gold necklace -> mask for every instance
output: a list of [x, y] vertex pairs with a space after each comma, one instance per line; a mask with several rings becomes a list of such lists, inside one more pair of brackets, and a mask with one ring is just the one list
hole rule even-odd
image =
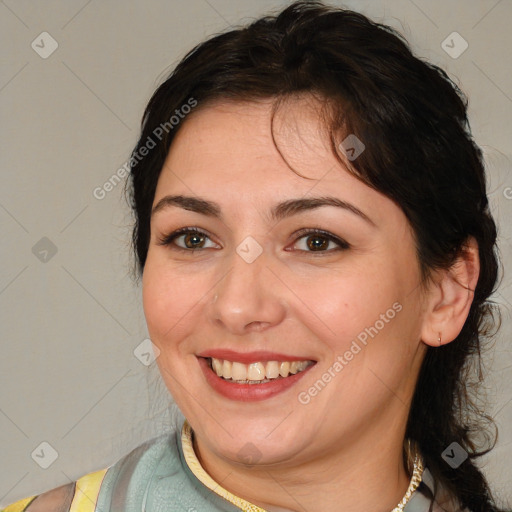
[[424, 469], [423, 461], [420, 455], [416, 453], [415, 457], [412, 476], [407, 490], [401, 501], [399, 503], [391, 512], [403, 512], [404, 507], [409, 501], [411, 497], [414, 492], [418, 487], [421, 482]]

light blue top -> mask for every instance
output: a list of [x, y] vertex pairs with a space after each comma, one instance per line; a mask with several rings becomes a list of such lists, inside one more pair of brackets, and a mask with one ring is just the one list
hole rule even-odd
[[[174, 511], [197, 512], [240, 512], [239, 508], [211, 490], [199, 480], [187, 464], [179, 432], [174, 432], [153, 439], [139, 446], [108, 469], [100, 489], [96, 508], [97, 512], [164, 512]], [[431, 500], [416, 490], [404, 508], [404, 512], [428, 512]], [[426, 469], [423, 473], [423, 481], [432, 491], [433, 481], [431, 473]], [[433, 510], [448, 510], [444, 503], [442, 508], [435, 505]]]
[[197, 512], [240, 512], [240, 509], [212, 491], [196, 478], [186, 463], [179, 434], [176, 432], [158, 437], [139, 446], [108, 469], [100, 489], [96, 508], [96, 512], [168, 512], [172, 511]]

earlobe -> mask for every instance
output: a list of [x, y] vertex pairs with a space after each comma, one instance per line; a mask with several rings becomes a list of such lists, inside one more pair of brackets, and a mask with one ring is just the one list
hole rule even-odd
[[460, 254], [450, 268], [436, 271], [427, 294], [427, 302], [422, 331], [422, 341], [429, 346], [437, 347], [453, 341], [459, 334], [463, 327], [469, 313], [474, 296], [474, 291], [477, 285], [480, 268], [477, 241], [471, 236], [463, 246]]

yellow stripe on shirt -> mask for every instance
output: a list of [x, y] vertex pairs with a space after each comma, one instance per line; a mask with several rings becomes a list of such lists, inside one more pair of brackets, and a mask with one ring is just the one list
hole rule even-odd
[[84, 476], [77, 480], [75, 493], [69, 512], [94, 512], [96, 505], [101, 485], [108, 468]]
[[27, 498], [23, 499], [11, 504], [5, 508], [0, 511], [2, 512], [23, 512], [30, 503], [34, 500], [36, 496], [34, 496]]

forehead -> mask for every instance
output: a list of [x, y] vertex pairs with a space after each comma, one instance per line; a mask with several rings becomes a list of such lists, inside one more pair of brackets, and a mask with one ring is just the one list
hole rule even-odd
[[305, 194], [314, 187], [316, 192], [333, 192], [333, 188], [339, 191], [350, 188], [351, 195], [376, 193], [349, 173], [332, 152], [328, 132], [320, 114], [320, 106], [316, 100], [306, 97], [299, 97], [286, 103], [278, 109], [272, 122], [272, 100], [253, 102], [222, 101], [199, 107], [184, 120], [174, 139], [160, 176], [155, 199], [169, 188], [184, 189], [189, 188], [188, 193], [208, 190], [212, 193], [237, 187], [239, 191], [256, 196], [261, 192], [268, 198], [275, 193]]

